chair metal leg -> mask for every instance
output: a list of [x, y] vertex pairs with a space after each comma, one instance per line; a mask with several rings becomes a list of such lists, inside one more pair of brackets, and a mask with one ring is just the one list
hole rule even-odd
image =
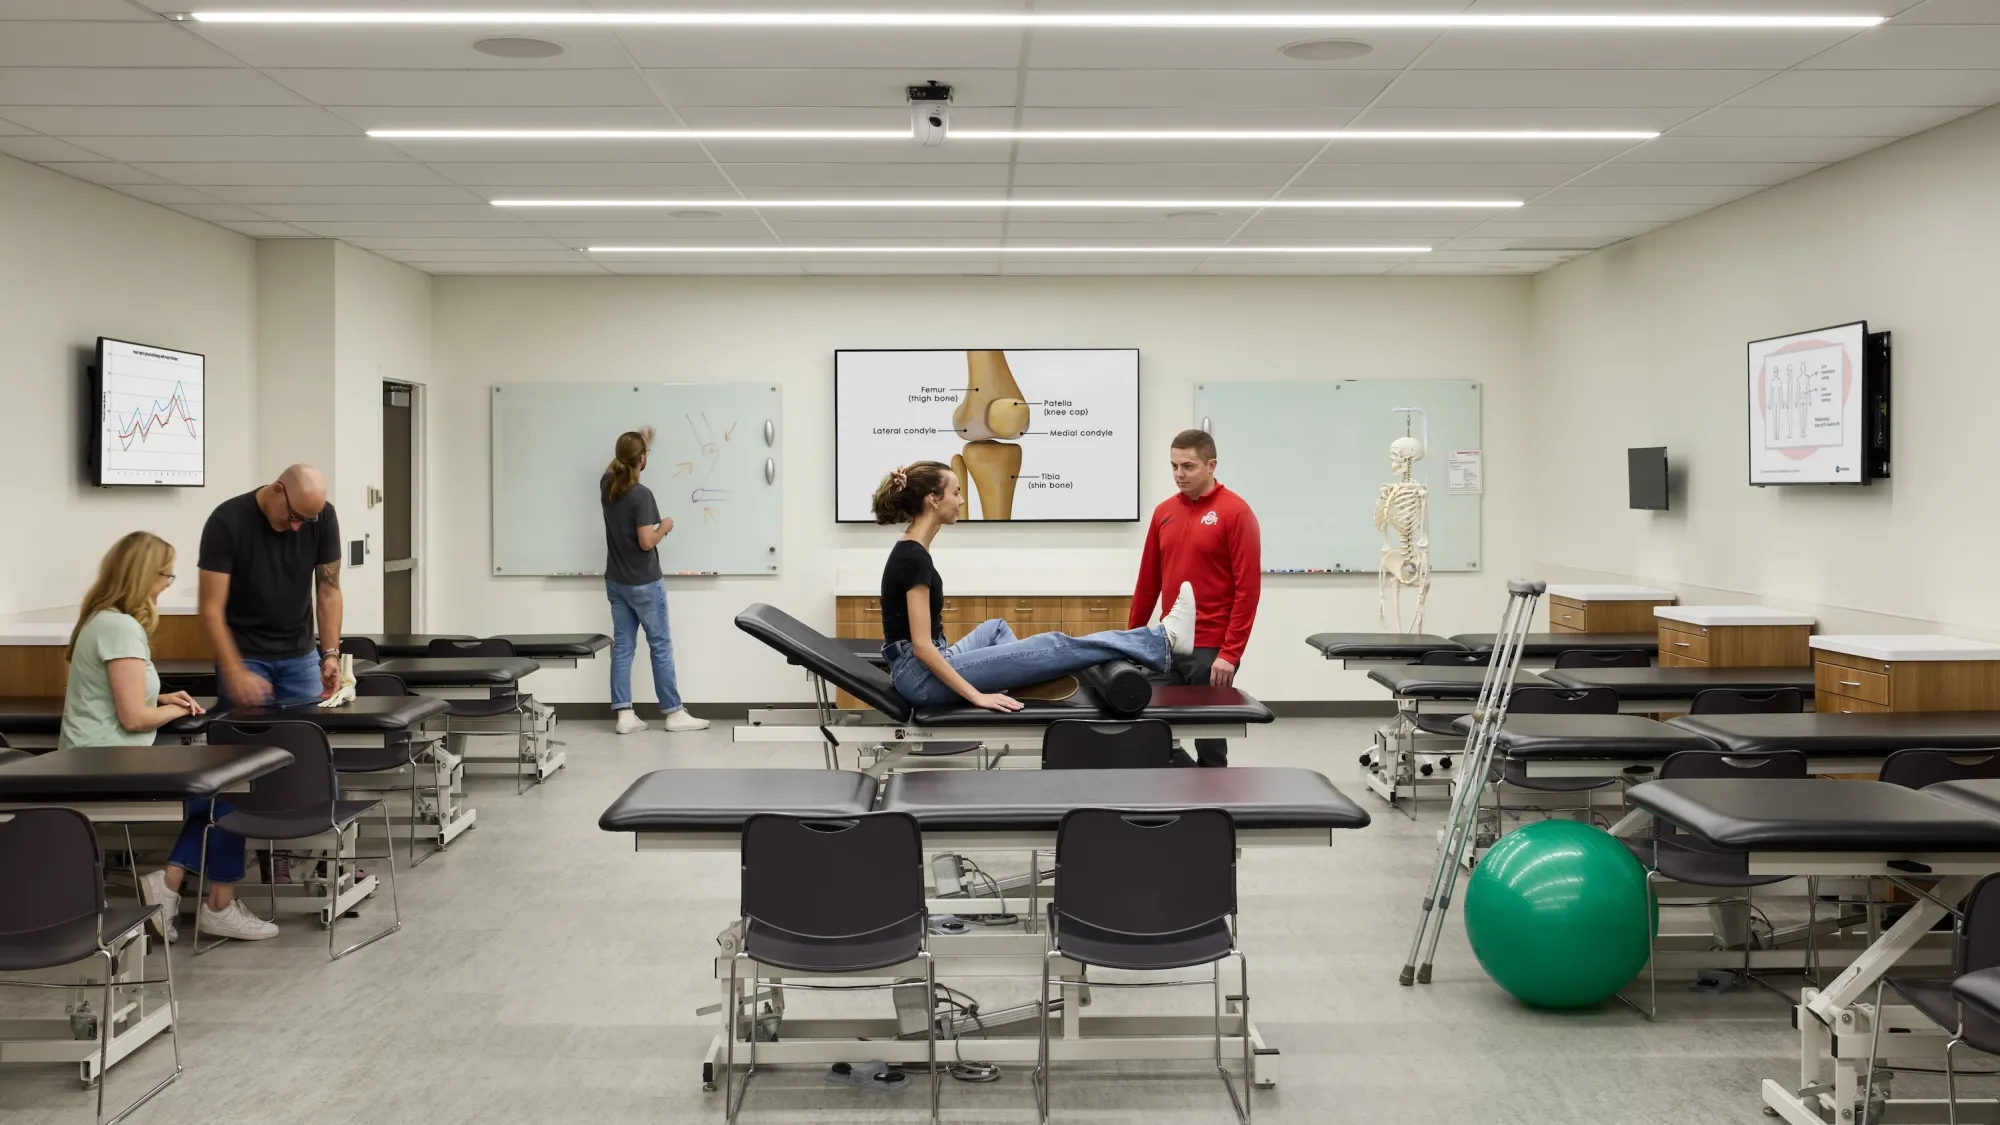
[[140, 877], [136, 864], [136, 851], [132, 840], [129, 823], [122, 826], [126, 847], [126, 853], [128, 861], [128, 869], [134, 881], [134, 890], [135, 900], [138, 905], [145, 905], [143, 889], [140, 883]]
[[275, 923], [278, 913], [277, 897], [275, 893], [278, 855], [274, 840], [266, 840], [266, 883], [269, 908], [268, 920]]
[[934, 963], [929, 953], [925, 951], [922, 955], [926, 970], [926, 994], [933, 1007], [927, 1020], [927, 1064], [930, 1086], [930, 1115], [933, 1125], [938, 1122], [940, 1114], [941, 1088], [937, 1056], [937, 1018], [934, 1010], [936, 991]]
[[723, 1081], [725, 1121], [733, 1123], [736, 1117], [734, 1070], [734, 1057], [735, 1039], [740, 1016], [740, 1004], [738, 986], [738, 963], [741, 957], [731, 956], [726, 1000], [722, 1012], [723, 1034], [725, 1043]]
[[[97, 1118], [99, 1125], [116, 1125], [147, 1103], [185, 1072], [178, 1039], [179, 1019], [177, 999], [172, 972], [170, 946], [163, 941], [161, 946], [165, 963], [165, 979], [170, 1020], [169, 1032], [174, 1061], [173, 1070], [117, 1113], [108, 1118], [103, 1117], [104, 1090], [108, 1077], [108, 1042], [113, 1022], [112, 995], [107, 987], [106, 1008], [100, 1027]], [[107, 959], [107, 986], [115, 969], [115, 955], [108, 950], [99, 950]], [[132, 941], [144, 941], [143, 933]], [[142, 957], [140, 977], [144, 976]]]
[[1051, 961], [1055, 955], [1054, 950], [1045, 952], [1040, 981], [1039, 1008], [1039, 1038], [1037, 1064], [1032, 1078], [1036, 1093], [1039, 1121], [1045, 1124], [1048, 1120], [1049, 1112], [1051, 1068], [1050, 1063], [1050, 1018], [1051, 1006], [1049, 995]]
[[1947, 1115], [1948, 1125], [1958, 1125], [1958, 1120], [1955, 1085], [1954, 1050], [1964, 1041], [1956, 1036], [1947, 1043], [1944, 1054], [1945, 1072], [1947, 1091]]
[[[1220, 1060], [1219, 1037], [1217, 1044], [1217, 1068], [1219, 1076], [1228, 1094], [1240, 1125], [1250, 1125], [1252, 1112], [1250, 1102], [1253, 1079], [1254, 1056], [1251, 1035], [1247, 958], [1239, 949], [1236, 954], [1239, 963], [1240, 1009], [1240, 1034], [1243, 1045], [1243, 1073], [1241, 1077], [1242, 1089], [1240, 1099], [1237, 1087]], [[1218, 981], [1221, 961], [1217, 961], [1213, 967]], [[1217, 1032], [1220, 1036], [1220, 1013], [1218, 1011]]]
[[98, 1067], [95, 1116], [100, 1125], [104, 1122], [104, 1105], [108, 1076], [109, 1063], [108, 1050], [113, 1026], [116, 1021], [117, 1010], [114, 1006], [114, 984], [117, 974], [117, 957], [107, 948], [98, 950], [103, 957], [105, 973], [103, 992], [103, 1004], [99, 1017], [99, 1063]]
[[228, 939], [219, 939], [204, 950], [201, 942], [200, 916], [207, 903], [207, 862], [209, 834], [213, 827], [212, 823], [204, 825], [202, 831], [197, 890], [197, 910], [195, 923], [193, 927], [193, 956], [199, 956], [223, 944]]
[[[1809, 876], [1807, 880], [1808, 913], [1807, 934], [1806, 976], [1816, 988], [1822, 986], [1820, 971], [1817, 937], [1818, 876]], [[1836, 909], [1836, 921], [1839, 915], [1839, 908], [1837, 904]]]
[[[335, 952], [334, 928], [337, 923], [339, 911], [340, 876], [344, 851], [344, 832], [337, 827], [334, 831], [336, 848], [334, 865], [329, 886], [329, 944], [330, 960], [337, 960], [399, 931], [401, 927], [399, 896], [397, 886], [392, 844], [385, 847], [392, 903], [392, 923], [373, 935]], [[385, 836], [392, 831], [385, 802], [377, 802], [384, 820]], [[359, 834], [358, 819], [355, 823], [358, 844]]]

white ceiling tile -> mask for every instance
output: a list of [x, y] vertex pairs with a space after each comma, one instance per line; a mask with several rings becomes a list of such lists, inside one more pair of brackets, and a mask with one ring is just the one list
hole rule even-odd
[[82, 139], [92, 150], [110, 158], [137, 164], [167, 161], [216, 163], [246, 161], [321, 162], [400, 161], [408, 158], [387, 143], [363, 136], [99, 136]]
[[1004, 161], [1011, 150], [1018, 165], [1106, 162], [1110, 160], [1136, 164], [1201, 163], [1282, 164], [1296, 169], [1312, 159], [1327, 144], [1323, 141], [1120, 141], [1114, 145], [1092, 141], [1065, 140], [1061, 141], [1026, 141], [1011, 145], [985, 145]]
[[297, 105], [301, 98], [255, 71], [246, 69], [103, 67], [0, 67], [0, 105], [213, 105], [230, 106]]
[[1479, 234], [1497, 237], [1534, 238], [1542, 237], [1600, 239], [1632, 237], [1661, 226], [1664, 222], [1571, 222], [1542, 219], [1517, 220], [1507, 219], [1488, 222], [1479, 228]]
[[[1927, 106], [1984, 106], [2000, 102], [2000, 69], [1974, 70], [1882, 70], [1801, 70], [1780, 74], [1733, 100], [1731, 106], [1831, 106], [1854, 107]], [[2000, 55], [1995, 55], [1993, 64], [2000, 68]]]
[[1265, 211], [1243, 231], [1240, 239], [1308, 242], [1347, 241], [1411, 240], [1423, 242], [1451, 237], [1465, 233], [1484, 221], [1478, 217], [1436, 217], [1418, 220], [1334, 220], [1328, 219], [1308, 220], [1291, 211]]
[[[589, 259], [574, 249], [430, 249], [426, 250], [381, 250], [376, 252], [393, 259], [438, 263], [547, 263], [577, 266], [591, 266]], [[589, 272], [599, 272], [593, 265]]]
[[277, 217], [235, 204], [214, 202], [201, 203], [186, 203], [170, 205], [173, 210], [205, 221], [218, 222], [252, 223], [270, 221]]
[[1427, 185], [1437, 187], [1463, 188], [1551, 187], [1589, 170], [1594, 165], [1588, 162], [1566, 163], [1352, 163], [1321, 161], [1299, 173], [1298, 185], [1355, 187]]
[[1835, 136], [1764, 136], [1752, 137], [1675, 135], [1648, 142], [1623, 157], [1626, 161], [1647, 162], [1726, 162], [1733, 161], [1822, 163], [1843, 160], [1897, 139], [1891, 136], [1863, 137]]
[[1891, 26], [1873, 29], [1801, 65], [1808, 69], [1982, 69], [2000, 66], [2000, 25], [1981, 26]]
[[1379, 276], [1391, 271], [1397, 263], [1391, 262], [1378, 263], [1349, 260], [1309, 261], [1243, 259], [1231, 256], [1209, 258], [1196, 271], [1199, 275], [1230, 276]]
[[1398, 266], [1390, 272], [1389, 276], [1477, 276], [1501, 279], [1511, 275], [1527, 275], [1549, 268], [1552, 263], [1525, 263], [1509, 266], [1503, 270], [1497, 266], [1465, 264], [1437, 263], [1426, 261], [1421, 263], [1409, 263]]
[[[1330, 130], [1348, 126], [1358, 111], [1353, 107], [1306, 106], [1277, 106], [1258, 108], [1235, 106], [1123, 106], [1114, 108], [1086, 106], [1026, 106], [1019, 111], [1019, 128], [1028, 130], [1155, 129], [1263, 129]], [[961, 127], [954, 112], [953, 128]], [[1011, 122], [1003, 128], [1016, 127]]]
[[243, 234], [259, 238], [304, 238], [315, 237], [308, 233], [283, 223], [271, 222], [234, 222], [227, 221], [214, 224], [216, 225]]
[[1395, 71], [1334, 72], [1271, 70], [1111, 70], [1065, 69], [1029, 71], [1022, 97], [1024, 105], [1088, 107], [1197, 107], [1212, 108], [1305, 107], [1359, 108], [1368, 105], [1397, 76]]
[[905, 69], [705, 69], [697, 70], [650, 70], [645, 73], [664, 91], [669, 102], [677, 106], [844, 106], [907, 107], [906, 87], [918, 81], [933, 79], [954, 86], [954, 106], [1010, 106], [1015, 104], [1016, 74], [1013, 69], [951, 69], [918, 73]]
[[265, 217], [288, 222], [366, 222], [371, 221], [426, 222], [434, 221], [477, 222], [520, 219], [524, 217], [484, 204], [467, 202], [442, 204], [263, 204], [256, 207]]
[[1712, 106], [1751, 87], [1769, 72], [1738, 70], [1506, 71], [1478, 70], [1410, 71], [1382, 96], [1381, 105], [1408, 107], [1579, 107], [1645, 107]]
[[629, 70], [498, 70], [455, 71], [372, 69], [277, 69], [269, 72], [273, 78], [317, 104], [333, 106], [449, 107], [466, 106], [574, 106], [656, 106], [658, 99], [636, 73]]
[[489, 27], [400, 27], [393, 29], [327, 26], [290, 27], [196, 24], [199, 35], [251, 66], [261, 68], [437, 69], [446, 70], [493, 69], [548, 70], [560, 69], [625, 68], [631, 66], [612, 32], [572, 28], [546, 28], [527, 33], [534, 38], [554, 41], [567, 49], [555, 58], [526, 60], [497, 57], [473, 49], [477, 40], [506, 33]]
[[1180, 188], [1189, 187], [1225, 187], [1277, 189], [1298, 170], [1298, 164], [1200, 163], [1074, 163], [1022, 165], [1015, 170], [1013, 183], [1027, 187], [1046, 188], [1075, 186]]
[[988, 241], [1000, 239], [1010, 230], [1023, 237], [1034, 237], [999, 221], [983, 222], [934, 220], [928, 221], [878, 222], [816, 222], [780, 221], [776, 214], [770, 214], [771, 228], [782, 239], [788, 242], [808, 240], [855, 241], [893, 240], [915, 242], [935, 239], [946, 241]]
[[1676, 128], [1674, 136], [1901, 136], [1916, 133], [1974, 111], [1969, 107], [1815, 108], [1795, 107], [1778, 108], [1720, 106]]
[[508, 140], [396, 138], [372, 143], [390, 146], [390, 150], [427, 163], [574, 163], [683, 162], [706, 163], [709, 159], [700, 143], [686, 140]]
[[711, 164], [690, 162], [576, 163], [555, 162], [535, 163], [498, 162], [435, 162], [429, 166], [451, 182], [468, 186], [508, 188], [508, 196], [523, 194], [514, 185], [530, 185], [538, 187], [591, 188], [692, 187], [717, 188], [725, 185], [722, 175]]
[[[1028, 65], [1038, 68], [1098, 68], [1113, 65], [1138, 69], [1223, 69], [1313, 71], [1330, 74], [1363, 70], [1397, 71], [1407, 66], [1437, 37], [1435, 32], [1400, 30], [1329, 33], [1302, 32], [1296, 29], [1190, 31], [1169, 29], [1116, 30], [1082, 29], [1034, 35], [1029, 50]], [[1299, 41], [1334, 37], [1365, 42], [1373, 49], [1367, 55], [1334, 63], [1300, 61], [1281, 54], [1283, 47]], [[1274, 10], [1285, 6], [1260, 2], [1257, 11]], [[1151, 3], [1136, 6], [1154, 12], [1165, 6]], [[1104, 11], [1109, 5], [1097, 5], [1093, 10]]]
[[0, 66], [67, 67], [234, 67], [238, 62], [179, 25], [165, 22], [132, 23], [39, 21], [9, 25], [0, 36]]
[[1033, 219], [1012, 221], [1006, 225], [1006, 237], [1013, 242], [1064, 244], [1080, 241], [1100, 241], [1110, 243], [1157, 242], [1167, 243], [1192, 241], [1220, 243], [1236, 233], [1242, 223], [1168, 221], [1155, 215], [1143, 220], [1055, 223]]
[[1783, 182], [1817, 169], [1823, 165], [1808, 163], [1647, 163], [1619, 161], [1591, 171], [1576, 178], [1575, 186], [1607, 186], [1630, 185], [1655, 186], [1690, 185], [1727, 185], [1766, 186]]
[[[380, 186], [358, 185], [328, 186], [253, 185], [229, 185], [204, 188], [206, 194], [220, 200], [250, 205], [291, 204], [410, 204], [480, 203], [484, 201], [476, 191], [458, 186]], [[193, 190], [183, 188], [158, 190]]]
[[102, 152], [84, 148], [53, 137], [29, 135], [0, 136], [0, 154], [38, 163], [65, 161], [79, 162], [108, 159]]
[[172, 184], [133, 184], [117, 186], [117, 191], [150, 202], [166, 205], [223, 202], [218, 197], [198, 189]]
[[37, 131], [4, 119], [0, 119], [0, 136], [19, 136], [32, 135]]
[[103, 185], [152, 184], [170, 182], [165, 178], [121, 163], [100, 161], [96, 162], [49, 162], [43, 165], [53, 170], [76, 178]]
[[999, 274], [1002, 264], [998, 262], [940, 262], [929, 256], [917, 261], [904, 260], [888, 261], [810, 260], [804, 263], [804, 273], [815, 276], [915, 275], [948, 276], [989, 276]]
[[1004, 142], [969, 142], [926, 148], [913, 139], [901, 138], [893, 140], [805, 140], [759, 141], [725, 140], [703, 142], [705, 148], [721, 163], [765, 163], [807, 160], [830, 163], [878, 163], [889, 161], [905, 164], [1008, 163], [1010, 145]]
[[1996, 5], [1990, 0], [1925, 0], [1914, 8], [1897, 15], [1893, 25], [1922, 24], [1963, 24], [1986, 25], [2000, 24], [2000, 5]]
[[398, 259], [425, 273], [442, 276], [457, 275], [581, 275], [604, 276], [609, 272], [599, 264], [587, 261], [575, 263], [519, 263], [429, 262], [418, 259]]
[[1105, 261], [1077, 262], [1057, 260], [1019, 261], [1007, 260], [1000, 263], [999, 272], [1002, 276], [1100, 276], [1105, 277], [1157, 275], [1180, 276], [1192, 275], [1195, 271], [1191, 264], [1183, 260], [1172, 269], [1162, 269], [1158, 264], [1145, 261]]
[[800, 163], [735, 163], [723, 165], [731, 181], [746, 187], [784, 186], [834, 190], [865, 187], [895, 188], [905, 192], [940, 187], [1000, 187], [1008, 184], [1008, 169], [1004, 164]]
[[1521, 164], [1538, 163], [1597, 163], [1625, 154], [1642, 142], [1630, 140], [1601, 141], [1595, 140], [1403, 141], [1340, 141], [1326, 146], [1321, 163], [1472, 163], [1485, 161]]
[[213, 163], [195, 162], [151, 162], [140, 169], [167, 181], [197, 186], [226, 185], [435, 185], [447, 182], [434, 171], [416, 163], [375, 161], [354, 163], [244, 162]]
[[126, 0], [0, 0], [0, 21], [70, 20], [152, 22], [158, 18]]
[[1659, 223], [1676, 221], [1708, 209], [1705, 204], [1559, 204], [1539, 200], [1521, 208], [1505, 212], [1503, 220], [1511, 222], [1551, 221], [1556, 222], [1628, 222]]
[[746, 211], [737, 218], [720, 220], [623, 220], [598, 218], [580, 219], [562, 219], [544, 216], [533, 222], [534, 230], [568, 244], [588, 240], [614, 240], [627, 244], [679, 244], [689, 242], [722, 244], [733, 241], [764, 242], [770, 239], [770, 230]]
[[0, 113], [42, 132], [66, 137], [115, 136], [248, 136], [352, 135], [359, 130], [324, 109], [311, 106], [174, 106], [152, 105], [116, 106], [58, 106], [0, 106]]
[[[875, 106], [677, 106], [675, 111], [690, 129], [759, 129], [896, 130], [906, 132], [912, 127], [909, 107], [901, 105], [893, 107]], [[1014, 109], [1006, 107], [962, 107], [953, 107], [950, 120], [952, 129], [1001, 130], [1015, 128]]]
[[773, 261], [728, 260], [647, 262], [632, 260], [621, 260], [597, 263], [610, 273], [625, 276], [751, 275], [778, 275], [801, 276], [805, 271], [803, 264], [795, 260], [786, 259]]
[[354, 236], [345, 240], [361, 248], [384, 253], [422, 255], [431, 251], [462, 249], [467, 250], [519, 251], [553, 251], [572, 252], [559, 241], [542, 236], [514, 237]]
[[923, 72], [959, 69], [1010, 69], [1020, 64], [1023, 34], [1019, 29], [944, 30], [934, 29], [874, 29], [858, 34], [829, 33], [823, 29], [675, 29], [640, 28], [621, 31], [620, 36], [640, 66], [651, 68], [766, 68], [907, 69], [912, 73], [907, 85], [933, 76]]
[[1751, 186], [1682, 186], [1622, 186], [1562, 187], [1536, 197], [1535, 202], [1556, 205], [1686, 205], [1701, 208], [1718, 206], [1755, 193], [1763, 188]]
[[493, 129], [502, 128], [674, 129], [683, 127], [670, 110], [654, 101], [647, 104], [578, 106], [568, 105], [535, 106], [531, 105], [484, 106], [376, 105], [329, 104], [327, 109], [358, 132], [376, 129]]
[[1666, 131], [1697, 113], [1704, 107], [1521, 107], [1517, 106], [1401, 107], [1376, 105], [1358, 115], [1350, 126], [1359, 129], [1566, 130]]
[[299, 222], [291, 224], [309, 232], [329, 238], [420, 236], [509, 237], [527, 237], [537, 233], [533, 227], [523, 223], [508, 221], [492, 222], [432, 222], [410, 223], [386, 222]]
[[1592, 34], [1569, 30], [1507, 32], [1504, 37], [1489, 31], [1446, 32], [1417, 62], [1418, 69], [1509, 70], [1778, 70], [1790, 67], [1837, 44], [1853, 32], [1843, 30], [1769, 30], [1730, 34], [1711, 31], [1653, 32], [1634, 34]]

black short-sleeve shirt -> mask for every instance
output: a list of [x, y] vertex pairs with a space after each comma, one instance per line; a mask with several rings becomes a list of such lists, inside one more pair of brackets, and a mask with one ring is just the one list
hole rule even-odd
[[637, 484], [615, 500], [609, 496], [610, 476], [607, 472], [600, 479], [600, 499], [605, 527], [607, 551], [606, 577], [609, 582], [630, 586], [648, 585], [662, 580], [657, 546], [651, 550], [640, 548], [637, 532], [639, 526], [658, 524], [661, 518], [654, 495], [645, 485]]
[[259, 507], [254, 490], [225, 501], [214, 509], [203, 528], [198, 557], [198, 569], [231, 576], [224, 618], [243, 657], [257, 659], [289, 659], [313, 650], [313, 595], [315, 567], [325, 563], [337, 563], [341, 556], [341, 539], [334, 506], [326, 503], [316, 522], [303, 524], [296, 530], [275, 531]]
[[912, 640], [907, 600], [908, 590], [927, 585], [930, 591], [930, 621], [933, 640], [941, 644], [943, 636], [941, 621], [944, 599], [942, 581], [926, 548], [914, 540], [899, 539], [892, 548], [882, 577], [881, 600], [884, 643]]

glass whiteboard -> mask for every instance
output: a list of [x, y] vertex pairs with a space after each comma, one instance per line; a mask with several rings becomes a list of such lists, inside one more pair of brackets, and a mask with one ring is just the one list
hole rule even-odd
[[778, 570], [781, 520], [777, 436], [781, 408], [778, 387], [762, 384], [628, 384], [530, 383], [490, 387], [492, 439], [492, 566], [494, 575], [602, 575], [607, 551], [597, 486], [621, 433], [653, 425], [657, 432], [641, 482], [654, 492], [662, 516], [674, 518], [674, 529], [658, 548], [665, 574], [775, 574]]
[[[1217, 382], [1196, 385], [1194, 424], [1209, 430], [1218, 444], [1218, 479], [1244, 497], [1257, 516], [1262, 536], [1262, 569], [1267, 573], [1326, 572], [1377, 572], [1384, 538], [1372, 522], [1379, 489], [1392, 481], [1389, 446], [1395, 438], [1428, 434], [1427, 455], [1414, 466], [1414, 478], [1428, 487], [1430, 559], [1432, 571], [1476, 571], [1481, 564], [1480, 494], [1451, 491], [1454, 453], [1463, 465], [1481, 460], [1481, 389], [1470, 381], [1385, 379], [1305, 382]], [[1414, 406], [1422, 415], [1394, 412]], [[1477, 474], [1461, 483], [1476, 487]]]

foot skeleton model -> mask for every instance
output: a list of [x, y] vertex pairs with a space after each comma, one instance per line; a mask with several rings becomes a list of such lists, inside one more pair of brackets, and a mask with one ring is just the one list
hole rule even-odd
[[1408, 435], [1391, 442], [1391, 468], [1398, 480], [1380, 487], [1374, 518], [1376, 528], [1384, 534], [1378, 578], [1378, 618], [1387, 623], [1393, 598], [1396, 632], [1404, 632], [1402, 614], [1404, 588], [1415, 590], [1415, 610], [1408, 632], [1421, 633], [1430, 580], [1427, 487], [1413, 479], [1412, 466], [1425, 455], [1423, 444]]
[[963, 482], [969, 473], [979, 501], [980, 520], [1011, 520], [1011, 509], [1022, 460], [1022, 447], [1000, 439], [1013, 439], [1025, 432], [1029, 423], [1029, 408], [1002, 351], [967, 351], [968, 382], [965, 396], [953, 413], [954, 428], [967, 442], [962, 453], [953, 455], [952, 468]]

